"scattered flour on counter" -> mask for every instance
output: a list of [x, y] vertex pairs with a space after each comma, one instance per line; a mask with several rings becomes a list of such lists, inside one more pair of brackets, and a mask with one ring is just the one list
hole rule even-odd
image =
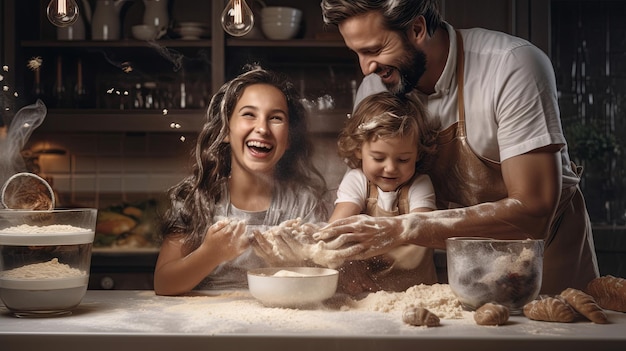
[[413, 286], [402, 292], [394, 292], [380, 291], [375, 293], [371, 293], [361, 300], [356, 301], [353, 308], [364, 310], [384, 312], [401, 312], [409, 306], [422, 307], [427, 309], [442, 319], [462, 319], [466, 317], [469, 312], [464, 311], [460, 303], [447, 284], [437, 284], [429, 285], [422, 284]]
[[0, 272], [0, 277], [7, 279], [40, 279], [63, 278], [86, 276], [86, 272], [73, 268], [66, 264], [60, 263], [57, 258], [50, 259], [50, 261], [26, 265], [16, 268]]
[[[400, 334], [412, 335], [421, 329], [405, 324], [402, 320], [402, 310], [408, 305], [423, 306], [443, 319], [454, 319], [456, 323], [474, 324], [471, 312], [463, 311], [458, 301], [452, 294], [448, 285], [436, 284], [431, 286], [419, 285], [410, 288], [404, 292], [383, 292], [371, 293], [359, 301], [343, 294], [337, 294], [325, 303], [305, 309], [276, 308], [266, 307], [252, 297], [247, 290], [223, 291], [195, 291], [183, 296], [155, 296], [153, 291], [144, 291], [135, 299], [128, 299], [123, 307], [109, 308], [103, 301], [83, 302], [79, 308], [99, 310], [97, 319], [90, 318], [88, 327], [93, 330], [115, 332], [137, 332], [167, 333], [174, 329], [186, 333], [215, 335], [245, 333], [252, 331], [270, 334], [279, 334], [290, 333], [314, 335], [326, 335], [330, 332], [334, 335], [377, 335]], [[81, 325], [81, 314], [77, 310], [76, 317], [67, 321]], [[171, 321], [180, 321], [174, 328]]]

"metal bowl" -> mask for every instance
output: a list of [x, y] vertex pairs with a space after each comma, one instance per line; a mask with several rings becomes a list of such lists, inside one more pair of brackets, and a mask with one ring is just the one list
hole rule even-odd
[[295, 308], [311, 306], [320, 303], [334, 295], [336, 291], [338, 282], [338, 271], [333, 269], [310, 267], [275, 267], [271, 268], [261, 268], [250, 270], [247, 275], [250, 294], [267, 307], [280, 307]]
[[542, 240], [499, 240], [487, 238], [460, 237], [446, 239], [448, 280], [450, 287], [465, 309], [474, 310], [489, 302], [501, 304], [509, 308], [511, 314], [520, 314], [524, 305], [537, 297], [541, 288], [543, 261], [543, 252], [544, 244]]

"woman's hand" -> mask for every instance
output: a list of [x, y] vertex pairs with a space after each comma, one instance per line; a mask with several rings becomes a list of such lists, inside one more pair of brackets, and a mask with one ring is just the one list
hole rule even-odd
[[221, 220], [210, 226], [207, 231], [204, 240], [200, 246], [191, 252], [187, 252], [184, 248], [184, 235], [168, 236], [161, 246], [155, 269], [154, 282], [155, 293], [159, 295], [176, 295], [189, 292], [219, 265], [238, 256], [248, 248], [250, 244], [245, 234], [246, 222], [225, 220]]
[[245, 251], [250, 246], [250, 241], [246, 234], [246, 225], [245, 221], [226, 219], [222, 219], [210, 226], [205, 236], [202, 246], [210, 247], [212, 252], [219, 252], [223, 262], [231, 260], [237, 257]]
[[308, 265], [310, 246], [315, 243], [311, 236], [320, 228], [316, 224], [308, 223], [302, 224], [299, 219], [295, 219], [286, 221], [277, 226], [271, 228], [262, 233], [258, 230], [253, 230], [254, 239], [252, 245], [256, 253], [270, 265], [275, 266], [288, 266], [292, 265], [297, 266]]

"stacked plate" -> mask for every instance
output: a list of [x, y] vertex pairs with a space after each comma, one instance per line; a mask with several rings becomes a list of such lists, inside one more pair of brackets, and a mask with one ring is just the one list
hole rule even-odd
[[182, 40], [198, 40], [202, 37], [206, 37], [209, 33], [208, 27], [209, 28], [208, 24], [199, 22], [180, 22], [178, 26], [173, 30], [180, 35]]

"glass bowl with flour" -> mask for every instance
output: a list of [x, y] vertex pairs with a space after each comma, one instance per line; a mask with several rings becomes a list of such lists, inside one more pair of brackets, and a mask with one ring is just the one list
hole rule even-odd
[[509, 308], [511, 314], [520, 314], [524, 305], [537, 297], [541, 288], [544, 244], [543, 240], [526, 239], [522, 240], [500, 240], [487, 238], [467, 237], [448, 238], [446, 242], [448, 279], [450, 287], [465, 309], [472, 311], [489, 302], [503, 305]]
[[68, 314], [71, 310], [79, 305], [87, 290], [91, 260], [91, 251], [94, 238], [97, 213], [96, 209], [84, 208], [80, 209], [26, 210], [0, 209], [0, 299], [13, 314], [19, 317], [44, 316], [54, 316]]

